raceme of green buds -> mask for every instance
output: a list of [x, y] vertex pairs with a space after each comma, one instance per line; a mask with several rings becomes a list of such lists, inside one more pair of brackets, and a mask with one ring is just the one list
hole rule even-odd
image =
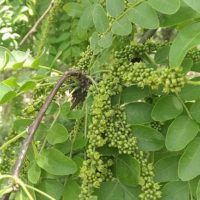
[[[102, 79], [97, 86], [93, 86], [90, 90], [93, 96], [93, 104], [91, 108], [91, 121], [88, 132], [88, 147], [86, 153], [87, 157], [82, 166], [80, 176], [82, 180], [80, 199], [83, 200], [87, 200], [92, 194], [95, 188], [99, 188], [101, 183], [109, 177], [113, 176], [106, 161], [103, 160], [103, 156], [98, 152], [98, 148], [108, 145], [110, 147], [114, 147], [118, 149], [119, 154], [126, 154], [133, 155], [139, 162], [141, 166], [141, 188], [142, 192], [139, 197], [141, 200], [154, 199], [159, 199], [161, 194], [159, 185], [153, 181], [154, 176], [152, 164], [149, 163], [143, 152], [139, 150], [136, 139], [132, 133], [129, 125], [127, 124], [126, 115], [122, 107], [118, 106], [113, 108], [111, 101], [111, 97], [121, 92], [123, 86], [126, 86], [136, 84], [140, 87], [149, 86], [153, 89], [156, 89], [161, 83], [157, 80], [160, 80], [159, 71], [152, 68], [147, 68], [144, 63], [130, 63], [124, 62], [123, 66], [117, 58], [115, 63], [110, 67], [110, 72], [104, 74]], [[108, 156], [107, 160], [110, 160]]]
[[[18, 150], [19, 150], [20, 145], [20, 141], [18, 139], [17, 141], [8, 146], [0, 152], [0, 173], [3, 174], [10, 174], [12, 170], [12, 168], [15, 162]], [[14, 131], [13, 131], [7, 135], [4, 139], [4, 141], [5, 143], [11, 139], [16, 136], [16, 132]]]
[[162, 129], [162, 124], [160, 122], [154, 121], [150, 123], [151, 128], [155, 129], [160, 132]]
[[92, 50], [88, 47], [86, 51], [81, 54], [81, 57], [78, 63], [77, 62], [77, 67], [73, 67], [75, 68], [79, 68], [78, 69], [83, 71], [87, 71], [89, 67], [93, 54]]
[[192, 59], [194, 63], [199, 63], [200, 61], [200, 51], [197, 49], [193, 49], [191, 50], [187, 53], [186, 57]]
[[182, 88], [183, 88], [187, 81], [187, 80], [186, 76], [182, 73], [182, 68], [178, 67], [174, 68], [167, 68], [161, 69], [160, 76], [160, 81], [163, 86], [163, 92], [166, 93], [171, 93], [169, 92], [176, 93], [180, 93]]
[[144, 44], [139, 43], [137, 44], [135, 43], [127, 45], [122, 49], [119, 51], [115, 51], [114, 56], [117, 60], [118, 58], [118, 62], [123, 64], [125, 62], [133, 62], [131, 63], [139, 62], [141, 61], [143, 56], [146, 54], [151, 54], [156, 51], [163, 46], [165, 46], [168, 44], [166, 43], [154, 43], [150, 41], [148, 41]]

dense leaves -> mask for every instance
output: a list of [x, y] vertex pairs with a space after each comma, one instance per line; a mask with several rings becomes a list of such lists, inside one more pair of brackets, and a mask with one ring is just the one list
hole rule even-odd
[[[50, 6], [51, 0], [37, 1], [33, 0], [21, 1], [0, 0], [0, 72], [0, 126], [1, 130], [0, 139], [0, 199], [7, 192], [16, 189], [10, 197], [14, 200], [39, 199], [86, 200], [200, 200], [200, 183], [199, 179], [200, 171], [200, 140], [198, 135], [200, 119], [200, 83], [199, 79], [200, 55], [199, 47], [200, 41], [200, 25], [199, 21], [200, 13], [199, 1], [195, 0], [82, 0], [75, 1], [57, 0]], [[53, 99], [43, 119], [37, 118], [38, 114], [48, 95], [64, 73], [64, 71], [78, 71], [74, 77], [68, 76]], [[14, 164], [25, 152], [26, 156], [18, 174], [14, 176], [13, 186], [7, 186], [8, 180], [13, 171]], [[30, 144], [27, 152], [22, 146], [23, 142], [29, 132], [36, 127], [35, 122], [40, 123], [35, 135], [31, 136], [26, 144]], [[22, 39], [32, 26], [31, 34]]]

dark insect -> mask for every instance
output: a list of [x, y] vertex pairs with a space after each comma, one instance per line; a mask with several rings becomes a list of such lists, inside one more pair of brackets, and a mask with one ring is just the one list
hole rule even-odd
[[136, 58], [132, 58], [131, 61], [133, 63], [137, 62], [141, 62], [141, 58], [139, 57], [134, 57]]
[[84, 77], [81, 77], [79, 80], [79, 85], [78, 89], [75, 90], [72, 94], [72, 102], [71, 109], [73, 109], [80, 103], [84, 101], [86, 96], [87, 96], [88, 89], [91, 83], [91, 82], [88, 78]]

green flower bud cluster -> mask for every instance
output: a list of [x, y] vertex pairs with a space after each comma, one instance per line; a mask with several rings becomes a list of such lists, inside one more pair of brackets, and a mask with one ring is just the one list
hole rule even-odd
[[[41, 85], [39, 85], [35, 90], [33, 96], [32, 102], [30, 102], [28, 106], [23, 110], [23, 117], [27, 117], [31, 118], [30, 117], [34, 118], [37, 114], [38, 112], [41, 108], [44, 103], [44, 102], [46, 98], [45, 93], [47, 96], [50, 92], [52, 88], [52, 85], [45, 85], [47, 83], [45, 80], [44, 82], [40, 83]], [[44, 87], [43, 85], [42, 84], [44, 84]]]
[[23, 111], [23, 117], [30, 117], [34, 118], [35, 117], [42, 106], [43, 104], [45, 99], [44, 96], [42, 96], [37, 99], [35, 99], [33, 103], [28, 105]]
[[117, 60], [118, 58], [118, 62], [121, 64], [128, 62], [128, 63], [131, 62], [139, 62], [147, 50], [145, 45], [139, 44], [132, 44], [134, 45], [129, 45], [125, 46], [122, 50], [118, 51], [115, 51], [114, 56]]
[[178, 67], [174, 68], [167, 68], [161, 69], [160, 76], [160, 82], [162, 83], [163, 87], [163, 92], [166, 93], [171, 93], [169, 92], [176, 93], [180, 93], [182, 88], [183, 88], [187, 81], [187, 80], [186, 76], [182, 73], [182, 68]]
[[132, 44], [126, 45], [123, 49], [119, 51], [115, 51], [114, 56], [117, 60], [118, 58], [118, 62], [122, 63], [127, 62], [140, 62], [145, 54], [151, 54], [153, 53], [163, 46], [165, 46], [168, 44], [166, 43], [157, 43], [151, 42], [150, 40], [143, 44], [140, 43], [136, 44]]
[[143, 152], [139, 150], [136, 141], [136, 139], [132, 133], [129, 125], [127, 124], [126, 119], [126, 115], [123, 109], [121, 108], [115, 108], [113, 112], [115, 112], [115, 117], [111, 118], [108, 121], [107, 127], [108, 127], [106, 132], [105, 133], [109, 147], [113, 147], [117, 148], [120, 154], [127, 154], [132, 155], [139, 161], [141, 168], [141, 175], [140, 179], [141, 191], [142, 191], [139, 197], [142, 200], [156, 200], [160, 198], [161, 197], [160, 186], [156, 183], [154, 181], [154, 176], [153, 167], [152, 163], [148, 163], [148, 161], [146, 157]]
[[88, 155], [89, 158], [83, 162], [83, 165], [80, 172], [80, 176], [82, 179], [81, 192], [79, 196], [79, 199], [82, 200], [88, 200], [92, 194], [94, 190], [94, 188], [99, 188], [102, 182], [107, 180], [107, 179], [112, 177], [112, 173], [109, 168], [110, 167], [112, 166], [112, 162], [104, 162], [101, 158], [101, 154], [96, 151], [92, 151], [94, 152], [90, 152]]
[[103, 156], [98, 152], [98, 148], [104, 146], [106, 143], [109, 147], [113, 147], [117, 148], [120, 154], [127, 154], [132, 155], [140, 162], [142, 171], [141, 172], [141, 180], [143, 180], [142, 189], [142, 193], [140, 196], [140, 200], [146, 200], [147, 198], [154, 199], [159, 199], [160, 192], [159, 191], [159, 187], [153, 180], [154, 175], [153, 168], [150, 168], [151, 164], [149, 164], [142, 151], [139, 151], [134, 135], [131, 132], [130, 126], [126, 123], [126, 115], [123, 109], [118, 107], [112, 107], [111, 100], [112, 96], [120, 93], [123, 85], [131, 85], [135, 83], [142, 87], [148, 85], [157, 89], [159, 77], [158, 71], [146, 67], [143, 63], [129, 64], [125, 61], [122, 65], [120, 60], [110, 67], [111, 71], [103, 75], [102, 79], [97, 86], [93, 86], [90, 90], [93, 96], [93, 104], [91, 107], [91, 124], [89, 125], [88, 136], [88, 147], [86, 153], [87, 158], [84, 162], [81, 171], [80, 176], [82, 180], [80, 199], [83, 200], [89, 199], [93, 192], [94, 188], [98, 188], [102, 182], [106, 180], [108, 177], [112, 177], [108, 162], [104, 161]]
[[[20, 141], [19, 140], [14, 143], [13, 142], [11, 147], [11, 145], [8, 146], [0, 152], [0, 173], [3, 174], [10, 174], [12, 172], [12, 168], [14, 165], [20, 145]], [[4, 138], [4, 143], [5, 143], [11, 139], [16, 136], [16, 132], [12, 131], [8, 136]]]
[[93, 52], [88, 46], [87, 49], [85, 52], [82, 52], [81, 57], [75, 68], [79, 68], [78, 69], [83, 71], [87, 71], [87, 70], [89, 66], [93, 55]]
[[161, 123], [157, 121], [154, 121], [150, 123], [151, 128], [155, 129], [160, 132], [162, 129], [162, 124]]
[[[151, 164], [149, 164], [142, 151], [139, 151], [138, 147], [136, 143], [136, 138], [132, 135], [130, 127], [126, 121], [126, 117], [125, 113], [123, 109], [118, 107], [112, 108], [110, 98], [114, 94], [119, 93], [120, 89], [116, 86], [119, 85], [120, 87], [120, 80], [112, 78], [111, 74], [106, 74], [103, 79], [99, 84], [97, 89], [94, 88], [94, 92], [93, 93], [94, 97], [94, 101], [92, 111], [93, 112], [92, 123], [89, 128], [89, 143], [87, 153], [88, 157], [90, 157], [97, 147], [100, 147], [107, 143], [109, 147], [113, 147], [117, 148], [120, 154], [127, 154], [132, 155], [138, 160], [141, 165], [141, 179], [144, 183], [141, 185], [142, 189], [142, 193], [140, 195], [140, 200], [146, 200], [147, 198], [154, 199], [159, 199], [160, 197], [159, 185], [153, 181], [153, 176], [154, 178], [153, 168], [150, 168]], [[115, 92], [109, 88], [114, 88], [116, 87], [119, 91]], [[113, 68], [113, 74], [117, 75], [116, 68]], [[112, 84], [111, 80], [115, 80], [115, 84]], [[107, 90], [103, 89], [107, 86]], [[84, 186], [86, 187], [88, 181]], [[87, 193], [89, 192], [87, 189]]]
[[141, 186], [141, 193], [138, 197], [142, 200], [156, 200], [161, 198], [161, 195], [160, 188], [159, 184], [154, 181], [154, 175], [153, 168], [153, 164], [148, 162], [148, 160], [142, 151], [138, 150], [134, 155], [135, 158], [139, 161], [141, 169], [141, 174], [139, 183]]
[[155, 69], [147, 67], [144, 63], [140, 62], [138, 64], [138, 62], [133, 64], [132, 63], [126, 64], [128, 63], [124, 63], [121, 65], [117, 65], [118, 67], [115, 73], [112, 73], [115, 75], [119, 77], [121, 77], [121, 84], [124, 85], [129, 86], [133, 84], [135, 84], [139, 87], [149, 86], [152, 90], [158, 89], [159, 85], [163, 87], [163, 92], [166, 93], [179, 93], [184, 86], [187, 82], [187, 78], [186, 77], [182, 72], [182, 68], [178, 67], [174, 68]]
[[130, 65], [129, 67], [129, 71], [124, 72], [123, 75], [123, 81], [125, 85], [131, 85], [134, 83], [136, 83], [138, 86], [139, 87], [149, 86], [150, 87], [153, 89], [157, 89], [159, 85], [160, 84], [158, 71], [153, 69], [154, 68], [149, 68], [143, 63], [135, 63], [134, 65]]
[[80, 174], [82, 181], [80, 200], [87, 200], [93, 194], [94, 188], [98, 188], [102, 182], [112, 178], [112, 173], [110, 169], [112, 163], [109, 159], [105, 161], [107, 158], [103, 158], [99, 152], [97, 151], [99, 147], [105, 146], [107, 139], [105, 136], [105, 132], [107, 131], [107, 123], [108, 119], [113, 117], [115, 113], [111, 109], [111, 96], [119, 93], [121, 88], [119, 83], [120, 79], [112, 75], [112, 73], [108, 73], [103, 76], [103, 80], [99, 83], [97, 87], [93, 86], [90, 90], [93, 95], [93, 104], [91, 110], [92, 114], [91, 124], [89, 125], [88, 136], [87, 134], [88, 140], [88, 145], [86, 153], [87, 159], [83, 163]]
[[136, 142], [136, 138], [131, 134], [131, 129], [129, 125], [127, 124], [126, 119], [126, 115], [123, 109], [121, 108], [114, 108], [112, 112], [114, 113], [114, 116], [110, 118], [109, 119], [107, 122], [107, 129], [105, 133], [105, 137], [108, 143], [108, 146], [117, 148], [120, 154], [126, 154], [130, 155], [134, 153], [135, 152], [135, 148], [137, 148]]
[[62, 4], [63, 4], [62, 0], [55, 0], [53, 3], [53, 5], [49, 13], [43, 28], [42, 31], [42, 37], [41, 35], [37, 50], [37, 55], [36, 57], [42, 56], [40, 55], [43, 53], [44, 47], [46, 43], [48, 37], [47, 37], [50, 31], [54, 24], [54, 20], [58, 13], [61, 9]]
[[22, 168], [21, 172], [20, 170], [20, 175], [24, 178], [28, 177], [27, 176], [27, 173], [29, 169], [30, 165], [30, 160], [27, 158], [25, 158]]
[[139, 161], [141, 169], [141, 174], [139, 183], [141, 186], [141, 192], [139, 196], [139, 199], [142, 200], [156, 200], [161, 198], [160, 184], [154, 182], [154, 176], [153, 167], [152, 163], [149, 163], [146, 157], [142, 151], [136, 151], [138, 152], [134, 154], [134, 157]]
[[152, 40], [147, 40], [145, 44], [144, 44], [146, 47], [146, 53], [149, 54], [155, 53], [157, 50], [165, 46], [169, 46], [170, 44], [170, 42], [166, 41], [165, 41], [161, 43], [157, 42], [157, 43], [150, 41]]
[[186, 56], [187, 58], [191, 58], [192, 59], [194, 63], [196, 63], [200, 62], [200, 50], [197, 49], [193, 49], [189, 51]]

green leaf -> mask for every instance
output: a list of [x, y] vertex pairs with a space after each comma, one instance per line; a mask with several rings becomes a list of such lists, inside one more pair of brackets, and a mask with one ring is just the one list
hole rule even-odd
[[165, 142], [166, 146], [169, 151], [177, 151], [181, 150], [186, 147], [187, 144], [192, 141], [197, 134], [199, 130], [199, 127], [197, 123], [193, 120], [187, 116], [182, 115], [182, 116], [177, 117], [171, 124], [168, 129]]
[[[44, 180], [40, 182], [40, 184], [36, 187], [39, 189], [43, 191], [51, 196], [56, 199], [60, 199], [63, 193], [64, 189], [63, 185], [59, 182], [56, 180], [47, 179], [45, 180], [44, 178]], [[36, 197], [38, 197], [35, 199], [42, 200], [47, 200], [47, 197], [44, 197], [43, 195], [36, 193]]]
[[200, 101], [198, 101], [193, 104], [192, 105], [190, 109], [190, 112], [194, 120], [196, 120], [199, 124], [200, 122]]
[[164, 64], [168, 63], [169, 52], [170, 48], [169, 46], [166, 46], [159, 48], [155, 55], [155, 59], [154, 57], [156, 63], [159, 64]]
[[189, 187], [187, 182], [176, 181], [174, 182], [170, 182], [165, 185], [162, 189], [161, 191], [162, 193], [162, 200], [189, 200]]
[[135, 85], [132, 86], [124, 88], [122, 92], [121, 93], [120, 98], [120, 102], [123, 103], [129, 103], [134, 101], [141, 100], [148, 96], [149, 94], [149, 89], [147, 87], [143, 88], [140, 88]]
[[197, 200], [197, 193], [196, 195], [199, 180], [199, 177], [196, 177], [196, 178], [190, 181], [189, 183], [190, 185], [189, 184], [190, 190], [190, 192], [196, 200]]
[[[94, 6], [92, 5], [93, 6], [89, 6], [84, 9], [82, 14], [78, 23], [78, 27], [82, 29], [83, 30], [88, 30], [89, 28], [94, 26], [93, 18], [93, 14]], [[84, 35], [84, 32], [83, 33]]]
[[93, 20], [96, 30], [101, 33], [105, 32], [109, 26], [109, 22], [103, 7], [99, 4], [96, 4], [93, 11]]
[[164, 121], [176, 118], [179, 115], [183, 112], [183, 108], [182, 104], [178, 99], [176, 96], [170, 95], [166, 95], [168, 96], [163, 96], [159, 98], [157, 102], [155, 104], [153, 108], [151, 116], [156, 121]]
[[48, 143], [54, 145], [56, 144], [65, 142], [67, 140], [69, 136], [69, 134], [67, 130], [62, 124], [56, 123], [48, 130], [47, 139]]
[[193, 63], [193, 65], [191, 71], [200, 72], [200, 62], [196, 62], [198, 63]]
[[187, 5], [196, 11], [200, 13], [200, 7], [199, 0], [183, 0]]
[[128, 20], [127, 16], [123, 16], [123, 17], [118, 20], [119, 21], [114, 22], [111, 29], [112, 33], [113, 33], [117, 35], [124, 36], [129, 35], [132, 31], [132, 25], [130, 21]]
[[115, 17], [116, 17], [122, 13], [124, 9], [125, 3], [124, 5], [124, 0], [106, 0], [106, 6], [107, 12], [108, 12], [110, 16]]
[[185, 74], [186, 74], [190, 71], [193, 71], [191, 69], [193, 65], [193, 60], [190, 58], [184, 58], [184, 59], [181, 65], [183, 69], [182, 73], [183, 72]]
[[200, 138], [198, 137], [189, 144], [181, 157], [179, 161], [178, 170], [178, 174], [180, 179], [184, 181], [187, 181], [191, 180], [197, 176], [200, 175], [200, 167], [199, 169], [200, 163]]
[[59, 111], [60, 112], [59, 108], [60, 110], [60, 105], [58, 105], [58, 102], [57, 104], [54, 100], [50, 105], [46, 112], [46, 115], [51, 115], [58, 114], [58, 109]]
[[63, 6], [64, 11], [66, 11], [69, 16], [73, 17], [77, 17], [81, 16], [82, 12], [83, 12], [83, 8], [80, 3], [71, 2], [66, 4]]
[[37, 162], [38, 165], [46, 171], [51, 174], [56, 175], [66, 175], [73, 174], [77, 171], [77, 167], [74, 161], [69, 158], [59, 151], [53, 148], [45, 150], [39, 155]]
[[12, 88], [2, 83], [0, 83], [0, 105], [4, 104], [5, 103], [6, 103], [12, 99], [16, 96], [16, 92], [15, 91], [14, 92]]
[[9, 78], [2, 81], [2, 83], [12, 88], [12, 89], [16, 89], [18, 87], [17, 82], [17, 78], [11, 76], [10, 78], [9, 76]]
[[124, 199], [123, 196], [124, 198], [124, 193], [120, 185], [119, 181], [114, 181], [112, 182], [103, 182], [98, 192], [98, 200], [120, 200]]
[[199, 180], [196, 191], [197, 200], [200, 200], [200, 180]]
[[116, 171], [116, 176], [120, 181], [122, 183], [128, 186], [136, 186], [138, 183], [139, 178], [140, 174], [140, 166], [137, 160], [131, 156], [129, 155], [122, 155], [117, 157], [115, 169]]
[[[29, 200], [29, 198], [28, 198], [26, 193], [22, 190], [18, 190], [20, 191], [17, 191], [15, 196], [15, 200]], [[33, 192], [32, 190], [31, 195], [35, 196], [33, 193]], [[1, 195], [0, 193], [0, 197], [3, 197]]]
[[24, 67], [26, 64], [26, 66], [30, 66], [32, 64], [33, 60], [33, 59], [30, 55], [30, 51], [25, 52], [17, 50], [14, 50], [11, 52], [13, 57], [14, 57], [16, 61], [15, 62], [12, 66], [14, 70], [17, 69]]
[[159, 20], [156, 12], [149, 6], [147, 2], [140, 3], [137, 7], [128, 9], [127, 14], [129, 20], [134, 23], [138, 25], [143, 28], [152, 29], [158, 28], [159, 26]]
[[155, 163], [154, 171], [155, 173], [155, 181], [158, 182], [164, 182], [175, 181], [179, 180], [178, 175], [178, 165], [179, 157], [177, 156], [169, 156], [162, 158]]
[[4, 70], [9, 62], [10, 56], [10, 54], [6, 51], [4, 54], [4, 61], [3, 65], [1, 69]]
[[187, 85], [183, 88], [182, 89], [180, 95], [183, 100], [186, 101], [190, 101], [199, 99], [200, 95], [200, 87], [196, 85]]
[[101, 187], [100, 188], [97, 193], [98, 195], [98, 200], [138, 200], [138, 198], [140, 191], [139, 187], [131, 187], [124, 185], [117, 180], [113, 181], [105, 182], [103, 182]]
[[0, 71], [5, 70], [6, 67], [11, 67], [13, 63], [14, 63], [16, 62], [14, 56], [12, 54], [7, 48], [0, 46]]
[[70, 103], [67, 101], [65, 102], [61, 105], [61, 114], [63, 117], [64, 119], [66, 116], [66, 114], [67, 116], [70, 111]]
[[41, 168], [37, 166], [39, 165], [35, 164], [37, 163], [33, 163], [29, 169], [28, 172], [28, 179], [31, 183], [36, 184], [39, 180], [41, 173]]
[[46, 125], [47, 124], [41, 123], [39, 126], [39, 127], [34, 135], [34, 140], [37, 141], [44, 139], [44, 138], [47, 134], [48, 129], [47, 125], [48, 126], [48, 124]]
[[138, 200], [138, 197], [140, 193], [140, 188], [138, 187], [131, 187], [124, 185], [120, 183], [120, 185], [124, 192], [124, 200]]
[[180, 0], [166, 0], [168, 1], [164, 0], [148, 0], [148, 2], [152, 7], [153, 8], [158, 11], [165, 14], [169, 14], [169, 15], [174, 13], [177, 12], [180, 7]]
[[75, 140], [73, 144], [72, 142], [73, 150], [79, 150], [85, 147], [87, 143], [87, 138], [84, 138], [86, 137], [82, 134], [83, 135], [79, 134], [80, 135], [77, 135]]
[[72, 180], [68, 180], [65, 186], [64, 187], [63, 199], [61, 200], [79, 200], [80, 187], [77, 183], [76, 181]]
[[164, 138], [162, 134], [156, 130], [150, 127], [145, 126], [141, 125], [136, 125], [132, 127], [132, 131], [134, 135], [135, 136], [136, 136], [138, 144], [140, 149], [144, 151], [156, 151], [162, 149], [164, 145]]
[[105, 48], [109, 48], [112, 44], [113, 40], [113, 36], [111, 32], [109, 32], [107, 33], [102, 35], [98, 42], [98, 45], [101, 47]]
[[90, 47], [93, 51], [94, 50], [98, 47], [99, 38], [99, 36], [98, 32], [94, 32], [90, 38], [89, 40], [90, 42]]
[[35, 88], [36, 86], [36, 82], [34, 81], [30, 81], [32, 80], [26, 82], [21, 86], [19, 91], [22, 92], [26, 92]]
[[14, 121], [13, 129], [17, 132], [19, 133], [25, 130], [26, 130], [27, 127], [32, 123], [32, 119], [19, 119], [21, 118], [17, 119]]
[[174, 14], [170, 15], [160, 15], [160, 26], [163, 27], [168, 27], [184, 23], [187, 21], [194, 19], [194, 18], [198, 17], [198, 13], [196, 12], [192, 9], [182, 2], [181, 1], [181, 6], [179, 10]]
[[127, 122], [130, 124], [144, 124], [148, 123], [152, 121], [151, 115], [152, 109], [152, 105], [147, 103], [139, 102], [135, 103], [132, 103], [128, 104], [125, 106], [125, 110], [127, 117]]
[[71, 111], [67, 113], [66, 114], [66, 118], [69, 119], [80, 119], [84, 117], [84, 111], [82, 110], [75, 110]]
[[173, 67], [180, 66], [183, 60], [189, 49], [190, 49], [194, 47], [200, 43], [200, 23], [193, 23], [195, 24], [190, 24], [182, 29], [178, 34], [174, 40], [170, 49], [169, 56], [169, 63], [171, 67]]

